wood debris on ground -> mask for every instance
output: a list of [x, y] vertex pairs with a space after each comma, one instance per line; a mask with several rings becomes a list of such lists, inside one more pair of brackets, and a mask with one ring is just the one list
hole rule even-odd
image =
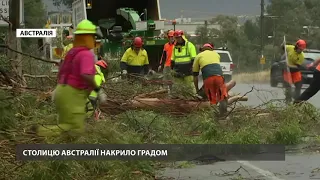
[[[125, 101], [121, 100], [117, 100], [116, 98], [111, 98], [107, 101], [100, 105], [100, 109], [104, 112], [112, 114], [117, 114], [124, 111], [129, 110], [143, 109], [144, 110], [154, 110], [160, 112], [168, 113], [176, 115], [181, 115], [195, 111], [202, 108], [206, 108], [210, 107], [209, 101], [196, 99], [190, 100], [186, 99], [174, 98], [169, 98], [167, 89], [162, 89], [160, 90], [154, 91], [146, 93], [139, 94], [134, 97], [129, 99]], [[247, 101], [248, 97], [235, 94], [229, 91], [236, 85], [236, 81], [231, 81], [226, 84], [228, 92], [229, 92], [228, 103], [230, 105], [238, 101]]]

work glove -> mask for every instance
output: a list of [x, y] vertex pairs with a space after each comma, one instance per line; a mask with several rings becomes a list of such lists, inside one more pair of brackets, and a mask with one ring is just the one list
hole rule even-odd
[[162, 72], [162, 67], [161, 64], [158, 68], [158, 72]]
[[195, 96], [198, 100], [202, 100], [204, 98], [202, 96], [197, 93]]
[[202, 91], [200, 89], [196, 91], [196, 94], [198, 98], [203, 99], [202, 95], [201, 94]]
[[122, 75], [127, 75], [127, 70], [123, 70], [122, 73]]
[[306, 65], [306, 68], [309, 69], [313, 67], [314, 65], [314, 63], [309, 63], [311, 64]]
[[148, 75], [152, 75], [156, 73], [154, 70], [149, 70], [148, 73]]

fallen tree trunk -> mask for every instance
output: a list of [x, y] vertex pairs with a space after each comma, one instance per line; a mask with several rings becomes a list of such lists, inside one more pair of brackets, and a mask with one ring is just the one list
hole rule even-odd
[[[170, 99], [148, 98], [135, 98], [135, 99], [122, 104], [119, 104], [114, 101], [108, 101], [102, 105], [100, 106], [101, 110], [106, 111], [109, 113], [121, 112], [121, 111], [138, 109], [153, 110], [160, 112], [176, 114], [183, 114], [191, 112], [202, 108], [206, 108], [210, 107], [210, 102], [206, 101], [190, 101], [178, 99]], [[247, 101], [248, 97], [236, 96], [229, 99], [228, 100], [228, 104], [231, 104], [237, 101]]]
[[[160, 112], [167, 113], [176, 114], [176, 115], [189, 113], [202, 108], [206, 108], [210, 107], [210, 102], [208, 101], [188, 100], [178, 99], [158, 98], [154, 98], [158, 95], [164, 94], [168, 92], [168, 90], [161, 90], [139, 95], [134, 98], [125, 102], [118, 102], [115, 100], [110, 100], [100, 105], [100, 109], [105, 112], [115, 114], [128, 110], [141, 109], [148, 110], [152, 110]], [[248, 97], [244, 96], [236, 95], [230, 93], [228, 99], [228, 103], [229, 105], [235, 102], [240, 101], [247, 101]], [[236, 81], [231, 81], [226, 84], [228, 92], [236, 85]]]
[[234, 86], [235, 88], [236, 82], [237, 81], [232, 80], [230, 82], [226, 83], [227, 91], [229, 92]]
[[243, 96], [237, 95], [235, 96], [229, 97], [228, 99], [228, 103], [229, 105], [235, 102], [240, 101], [248, 101], [248, 97], [247, 96]]
[[118, 114], [119, 112], [123, 112], [127, 110], [136, 110], [138, 109], [151, 110], [164, 113], [168, 113], [178, 115], [189, 113], [200, 108], [207, 107], [211, 106], [209, 102], [190, 101], [178, 99], [170, 99], [148, 98], [135, 98], [135, 99], [127, 101], [127, 102], [119, 104], [116, 102], [111, 100], [104, 103], [100, 105], [100, 109], [104, 112], [112, 114]]

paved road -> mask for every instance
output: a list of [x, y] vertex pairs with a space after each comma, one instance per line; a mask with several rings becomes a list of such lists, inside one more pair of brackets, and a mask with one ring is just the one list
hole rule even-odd
[[[189, 168], [181, 169], [175, 169], [169, 168], [165, 170], [163, 176], [177, 180], [215, 180], [238, 179], [251, 179], [260, 180], [264, 179], [279, 180], [297, 180], [320, 179], [320, 155], [317, 151], [316, 153], [304, 153], [286, 154], [286, 160], [277, 162], [271, 161], [258, 161], [250, 162], [246, 161], [226, 162], [220, 162], [208, 165], [197, 165]], [[267, 84], [237, 84], [235, 88], [231, 90], [234, 92], [243, 94], [250, 91], [254, 86], [254, 90], [248, 94], [249, 102], [242, 102], [242, 104], [252, 106], [257, 106], [273, 99], [284, 99], [283, 90], [282, 88], [272, 88]], [[320, 109], [320, 93], [308, 101]], [[238, 168], [239, 170], [234, 173]]]
[[[233, 92], [238, 93], [244, 94], [248, 92], [254, 87], [254, 90], [250, 93], [247, 94], [249, 100], [246, 102], [242, 102], [243, 105], [256, 106], [264, 103], [269, 101], [273, 99], [284, 99], [284, 89], [280, 86], [276, 88], [272, 88], [269, 84], [237, 84], [232, 90]], [[313, 98], [308, 101], [313, 104], [315, 107], [320, 108], [320, 92], [313, 97]], [[306, 87], [309, 87], [306, 85], [304, 85], [302, 93]]]
[[320, 154], [312, 154], [288, 154], [285, 161], [258, 161], [250, 162], [246, 161], [228, 162], [220, 162], [208, 165], [198, 165], [190, 168], [180, 169], [165, 169], [163, 176], [169, 177], [173, 180], [225, 180], [234, 179], [271, 180], [299, 180], [320, 179]]

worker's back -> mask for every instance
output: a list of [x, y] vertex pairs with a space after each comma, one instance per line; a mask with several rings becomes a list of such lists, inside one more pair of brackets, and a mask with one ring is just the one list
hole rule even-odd
[[222, 75], [222, 70], [220, 64], [220, 56], [217, 52], [209, 50], [205, 50], [197, 55], [194, 62], [193, 69], [196, 70], [199, 68], [201, 70], [203, 78], [205, 79], [210, 76], [215, 75]]

